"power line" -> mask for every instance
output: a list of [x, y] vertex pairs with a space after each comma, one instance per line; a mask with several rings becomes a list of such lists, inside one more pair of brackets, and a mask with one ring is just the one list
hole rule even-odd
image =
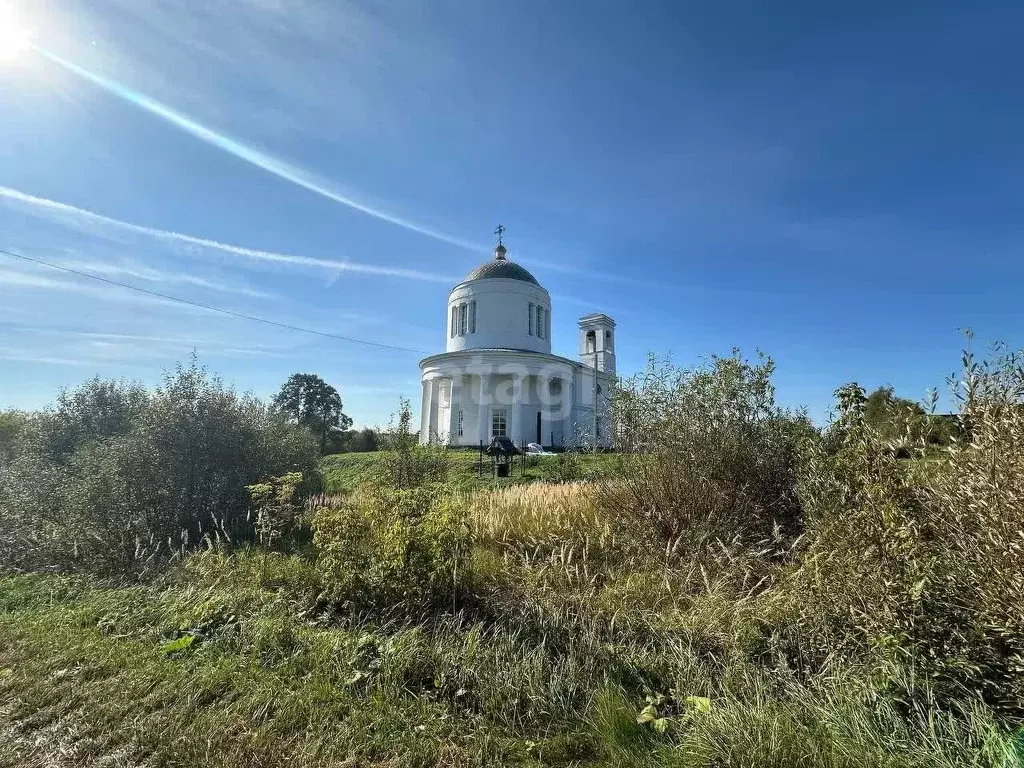
[[156, 297], [209, 311], [285, 329], [337, 340], [390, 350], [423, 354], [428, 354], [421, 350], [360, 339], [339, 334], [330, 333], [277, 321], [181, 298], [110, 279], [32, 257], [2, 249], [0, 249], [0, 254], [75, 275], [84, 278], [112, 285]]

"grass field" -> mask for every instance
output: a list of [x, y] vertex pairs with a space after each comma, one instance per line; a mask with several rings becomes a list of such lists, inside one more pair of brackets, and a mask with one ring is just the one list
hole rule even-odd
[[[481, 471], [478, 451], [457, 449], [446, 452], [452, 466], [450, 482], [463, 487], [487, 487], [493, 485], [505, 485], [549, 479], [558, 472], [559, 460], [558, 455], [528, 457], [525, 473], [521, 471], [518, 457], [511, 478], [497, 480], [492, 477], [490, 459], [485, 455]], [[325, 484], [325, 492], [332, 493], [350, 492], [371, 476], [380, 459], [380, 453], [376, 452], [335, 454], [325, 457], [321, 463]], [[575, 455], [579, 462], [582, 478], [611, 470], [614, 465], [615, 455], [580, 453]]]
[[195, 554], [143, 583], [122, 584], [81, 576], [35, 574], [0, 578], [0, 766], [356, 766], [760, 766], [949, 768], [968, 765], [1012, 768], [1020, 762], [1009, 732], [980, 707], [958, 718], [905, 709], [899, 698], [886, 696], [870, 674], [832, 671], [803, 678], [771, 656], [766, 623], [778, 609], [770, 593], [738, 590], [732, 576], [710, 576], [692, 563], [661, 563], [656, 551], [632, 548], [634, 539], [599, 508], [592, 483], [558, 484], [535, 483], [461, 492], [469, 511], [473, 553], [461, 592], [448, 610], [365, 611], [333, 598], [307, 544], [287, 554], [256, 549]]
[[57, 410], [26, 417], [0, 476], [0, 768], [177, 766], [334, 768], [418, 766], [754, 768], [1020, 768], [1024, 763], [1024, 572], [1020, 534], [1024, 507], [1024, 371], [1014, 357], [979, 366], [966, 359], [964, 429], [942, 450], [900, 445], [865, 419], [867, 394], [854, 384], [839, 390], [836, 422], [824, 433], [772, 404], [771, 361], [751, 365], [735, 355], [692, 373], [657, 369], [620, 397], [620, 455], [544, 457], [502, 482], [478, 475], [475, 453], [416, 447], [407, 408], [388, 439], [389, 453], [328, 456], [319, 482], [311, 434], [185, 369], [165, 396], [93, 380]]
[[[304, 557], [202, 555], [153, 584], [123, 588], [70, 577], [28, 576], [0, 579], [0, 693], [6, 725], [0, 725], [0, 766], [370, 766], [570, 766], [906, 766], [1013, 765], [1010, 742], [983, 714], [972, 723], [914, 721], [851, 679], [806, 685], [744, 665], [733, 649], [723, 648], [725, 606], [673, 610], [662, 607], [656, 618], [620, 606], [621, 629], [611, 636], [599, 629], [599, 612], [584, 620], [540, 601], [525, 615], [486, 618], [471, 611], [419, 623], [340, 622], [316, 603], [316, 578]], [[661, 711], [642, 722], [649, 702]]]

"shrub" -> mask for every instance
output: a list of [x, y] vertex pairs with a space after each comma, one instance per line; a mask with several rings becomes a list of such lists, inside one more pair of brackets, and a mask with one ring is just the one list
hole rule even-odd
[[558, 454], [549, 470], [547, 479], [552, 482], [567, 483], [578, 481], [583, 477], [583, 469], [579, 454], [573, 451], [569, 451]]
[[450, 463], [443, 447], [435, 444], [419, 445], [418, 436], [411, 431], [412, 415], [409, 401], [403, 398], [399, 402], [399, 408], [397, 422], [392, 421], [388, 428], [378, 436], [381, 453], [378, 461], [374, 464], [375, 471], [370, 481], [378, 486], [400, 489], [417, 488], [429, 484], [442, 484], [449, 478]]
[[615, 394], [613, 404], [615, 435], [620, 454], [618, 476], [602, 482], [602, 502], [609, 511], [645, 519], [665, 539], [689, 551], [700, 550], [719, 540], [752, 542], [767, 539], [780, 530], [793, 536], [800, 528], [800, 510], [794, 487], [799, 440], [814, 434], [805, 416], [786, 413], [775, 405], [771, 376], [775, 367], [769, 358], [752, 365], [735, 353], [729, 358], [713, 358], [708, 366], [690, 372], [652, 359], [645, 371], [628, 381]]
[[855, 656], [896, 669], [911, 687], [902, 694], [915, 698], [962, 702], [979, 695], [996, 708], [1019, 716], [1024, 710], [1024, 690], [1019, 677], [1024, 665], [1024, 613], [1019, 597], [1024, 589], [1021, 535], [1024, 525], [1024, 374], [1015, 355], [999, 355], [981, 364], [968, 355], [954, 393], [960, 398], [960, 421], [972, 425], [920, 471], [912, 463], [898, 460], [888, 439], [864, 420], [865, 392], [854, 384], [839, 390], [838, 449], [830, 452], [820, 445], [809, 453], [800, 481], [800, 493], [808, 519], [802, 562], [785, 594], [794, 602], [803, 651], [814, 660]]
[[406, 489], [366, 486], [347, 499], [337, 508], [317, 510], [313, 523], [319, 567], [335, 597], [357, 603], [394, 604], [409, 607], [436, 606], [452, 598], [469, 551], [468, 528], [462, 506], [454, 497], [435, 486]]
[[829, 440], [809, 444], [801, 468], [798, 487], [806, 522], [806, 535], [801, 547], [801, 563], [794, 579], [782, 593], [782, 599], [791, 600], [799, 617], [800, 652], [813, 668], [837, 651], [845, 655], [860, 653], [874, 639], [881, 642], [884, 636], [900, 637], [914, 617], [921, 590], [915, 591], [927, 567], [919, 541], [927, 518], [911, 465], [897, 458], [888, 439], [865, 419], [866, 393], [857, 385], [847, 385], [836, 392], [838, 417], [829, 430]]
[[166, 375], [163, 384], [151, 394], [139, 385], [95, 379], [60, 397], [54, 407], [29, 420], [17, 439], [11, 462], [3, 469], [0, 490], [0, 568], [56, 568], [115, 574], [138, 569], [198, 544], [206, 536], [222, 536], [232, 540], [248, 540], [254, 536], [246, 487], [261, 479], [293, 470], [314, 476], [317, 452], [314, 438], [304, 429], [289, 425], [254, 397], [237, 395], [194, 363]]
[[0, 468], [8, 460], [13, 452], [16, 441], [27, 425], [28, 415], [18, 411], [0, 411]]
[[297, 527], [301, 521], [302, 507], [296, 498], [298, 490], [303, 481], [302, 473], [292, 472], [281, 476], [269, 478], [260, 483], [249, 485], [247, 489], [255, 512], [255, 525], [257, 538], [262, 546], [270, 550], [286, 535]]

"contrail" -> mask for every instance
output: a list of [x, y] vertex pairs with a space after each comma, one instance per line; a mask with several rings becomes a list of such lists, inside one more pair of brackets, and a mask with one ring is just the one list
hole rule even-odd
[[259, 151], [203, 125], [159, 102], [122, 84], [97, 74], [40, 47], [32, 46], [39, 54], [108, 92], [119, 97], [164, 120], [197, 138], [265, 171], [323, 197], [378, 219], [442, 242], [475, 252], [487, 251], [487, 247], [447, 234], [369, 206], [328, 187], [327, 183], [296, 167]]
[[248, 248], [181, 233], [149, 227], [109, 217], [87, 210], [56, 201], [27, 194], [12, 188], [0, 186], [0, 197], [69, 217], [80, 222], [111, 227], [165, 241], [207, 248], [254, 260], [333, 270], [337, 271], [451, 284], [458, 280], [453, 276], [396, 267], [391, 267], [340, 260], [309, 257]]
[[[332, 201], [377, 219], [436, 240], [474, 253], [487, 252], [489, 247], [457, 237], [375, 208], [345, 195], [330, 186], [330, 182], [218, 132], [139, 92], [114, 80], [99, 75], [39, 46], [31, 46], [41, 55], [91, 83], [170, 123], [181, 130], [250, 164], [289, 182]], [[555, 260], [543, 260], [543, 265], [546, 269], [609, 282], [628, 283], [643, 287], [665, 287], [663, 283], [640, 280], [626, 276], [579, 268], [559, 263]], [[351, 264], [339, 266], [320, 264], [352, 272], [365, 271], [370, 274], [391, 274], [401, 277], [410, 275], [365, 270], [359, 265]], [[527, 263], [542, 263], [534, 259], [519, 259]]]

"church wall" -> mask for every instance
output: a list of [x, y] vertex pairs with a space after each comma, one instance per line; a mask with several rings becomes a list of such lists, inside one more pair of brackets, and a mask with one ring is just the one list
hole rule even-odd
[[[447, 340], [446, 349], [450, 352], [472, 349], [490, 349], [499, 348], [551, 353], [551, 341], [547, 332], [542, 339], [535, 331], [531, 335], [528, 317], [530, 304], [542, 306], [549, 317], [551, 309], [550, 297], [544, 289], [534, 284], [516, 280], [498, 279], [486, 279], [463, 284], [455, 288], [450, 295], [446, 315]], [[476, 300], [476, 332], [452, 337], [450, 325], [451, 306]], [[551, 327], [549, 318], [545, 325]]]
[[[450, 373], [439, 371], [425, 382], [423, 439], [445, 442], [452, 445], [475, 446], [482, 440], [489, 443], [493, 412], [496, 407], [506, 411], [507, 434], [518, 444], [537, 441], [544, 445], [562, 446], [573, 431], [567, 423], [573, 412], [573, 389], [571, 380], [564, 370], [534, 374], [526, 372], [513, 374], [505, 373], [488, 374], [488, 386], [483, 395], [484, 420], [481, 434], [480, 374], [464, 373], [454, 366]], [[427, 405], [431, 382], [436, 382], [436, 398]], [[516, 376], [520, 376], [521, 386], [518, 398], [514, 396], [514, 383]], [[458, 435], [459, 411], [462, 411], [462, 435]], [[551, 378], [558, 378], [561, 383], [552, 389]], [[541, 421], [539, 442], [537, 419], [539, 412]], [[458, 378], [459, 384], [452, 388], [452, 378]], [[563, 404], [563, 397], [569, 400]]]

